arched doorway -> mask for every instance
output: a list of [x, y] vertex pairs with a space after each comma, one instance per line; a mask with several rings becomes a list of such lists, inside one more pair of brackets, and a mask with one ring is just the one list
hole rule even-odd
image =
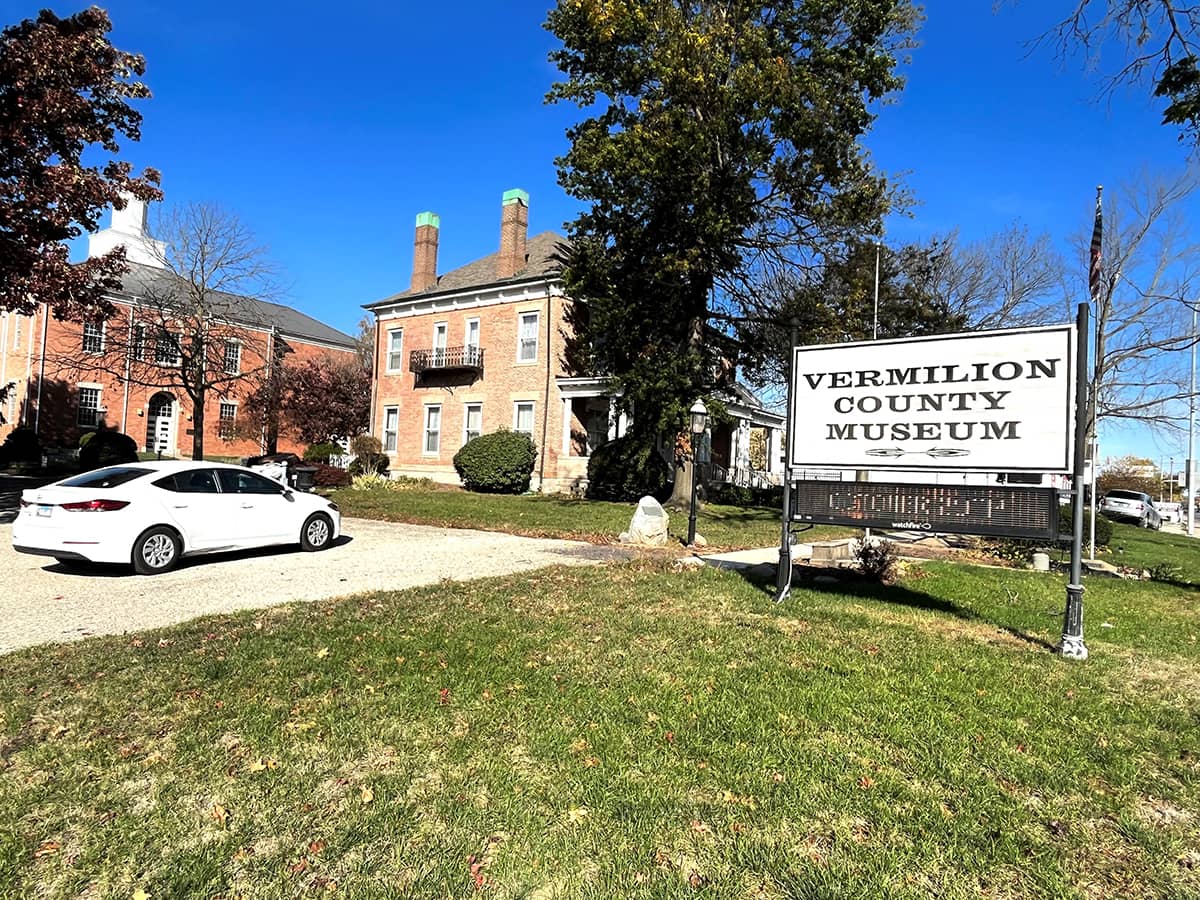
[[148, 404], [147, 419], [146, 449], [152, 452], [156, 451], [168, 455], [173, 454], [175, 449], [175, 434], [176, 404], [173, 396], [166, 392], [159, 392], [152, 396]]

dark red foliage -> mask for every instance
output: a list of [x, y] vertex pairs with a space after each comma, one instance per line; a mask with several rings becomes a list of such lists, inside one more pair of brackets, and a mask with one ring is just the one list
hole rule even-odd
[[48, 10], [0, 32], [0, 308], [29, 314], [43, 301], [62, 319], [109, 311], [101, 294], [117, 286], [126, 266], [123, 249], [72, 266], [65, 241], [98, 229], [100, 217], [108, 206], [124, 207], [121, 191], [146, 201], [161, 199], [158, 171], [147, 168], [139, 178], [132, 177], [130, 164], [111, 158], [84, 166], [82, 155], [95, 156], [98, 148], [114, 156], [119, 150], [118, 137], [140, 140], [141, 115], [126, 101], [150, 97], [149, 89], [135, 78], [144, 74], [144, 58], [115, 49], [106, 37], [112, 26], [106, 12], [95, 6], [63, 19]]
[[316, 470], [313, 477], [313, 485], [320, 487], [342, 487], [350, 484], [351, 478], [347, 471], [338, 467], [320, 463], [315, 464]]

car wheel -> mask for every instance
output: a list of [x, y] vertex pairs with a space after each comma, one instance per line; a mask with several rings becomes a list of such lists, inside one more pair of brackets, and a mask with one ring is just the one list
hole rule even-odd
[[134, 543], [132, 558], [133, 567], [138, 574], [149, 575], [167, 572], [175, 566], [179, 560], [181, 547], [179, 539], [174, 531], [164, 526], [156, 526], [142, 533]]
[[310, 552], [326, 549], [331, 544], [333, 529], [332, 520], [326, 515], [322, 513], [318, 513], [308, 516], [301, 530], [300, 543], [302, 550]]

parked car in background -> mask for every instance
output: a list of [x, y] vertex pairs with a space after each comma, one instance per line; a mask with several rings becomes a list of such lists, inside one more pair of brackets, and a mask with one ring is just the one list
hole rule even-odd
[[318, 495], [300, 492], [241, 466], [199, 461], [159, 461], [110, 466], [22, 492], [19, 513], [13, 524], [13, 546], [19, 552], [51, 556], [63, 564], [91, 563], [130, 563], [139, 574], [155, 574], [171, 570], [183, 556], [276, 545], [297, 544], [306, 551], [325, 550], [340, 534], [340, 513], [336, 504]]
[[1101, 498], [1099, 511], [1109, 518], [1136, 523], [1142, 527], [1158, 530], [1162, 524], [1162, 517], [1153, 500], [1147, 493], [1117, 489], [1108, 492]]

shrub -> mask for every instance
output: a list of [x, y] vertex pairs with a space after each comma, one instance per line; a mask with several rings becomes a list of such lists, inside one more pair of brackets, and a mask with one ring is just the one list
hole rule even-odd
[[782, 486], [762, 487], [747, 487], [728, 484], [714, 484], [708, 486], [708, 500], [716, 504], [746, 507], [759, 507], [777, 509], [782, 509]]
[[593, 451], [588, 467], [588, 479], [587, 498], [592, 499], [633, 502], [648, 494], [662, 501], [668, 494], [668, 475], [667, 464], [652, 445], [643, 444], [628, 436], [607, 443]]
[[351, 462], [348, 469], [348, 474], [352, 477], [362, 475], [371, 475], [386, 476], [389, 469], [390, 463], [388, 455], [376, 452], [375, 453], [359, 454]]
[[390, 481], [386, 476], [376, 473], [366, 473], [353, 476], [350, 483], [353, 490], [358, 491], [384, 490], [388, 489], [390, 485]]
[[[1070, 504], [1060, 506], [1059, 537], [1058, 543], [1069, 548], [1072, 537], [1072, 508]], [[1101, 515], [1097, 515], [1095, 526], [1095, 537], [1097, 546], [1106, 546], [1111, 542], [1113, 528], [1111, 521]], [[1083, 542], [1086, 549], [1088, 543], [1090, 532], [1091, 510], [1085, 507], [1083, 514]]]
[[138, 461], [137, 442], [131, 437], [114, 430], [97, 431], [91, 440], [81, 447], [79, 454], [79, 462], [82, 472], [106, 466]]
[[331, 442], [314, 443], [306, 448], [303, 454], [303, 459], [306, 461], [327, 464], [331, 456], [343, 453], [341, 446]]
[[368, 434], [361, 434], [350, 440], [350, 448], [351, 454], [357, 457], [363, 457], [378, 454], [382, 451], [382, 445], [378, 438]]
[[6, 465], [14, 463], [31, 463], [38, 464], [41, 460], [41, 447], [36, 434], [32, 429], [25, 427], [18, 427], [8, 434], [0, 448], [0, 465]]
[[86, 446], [89, 441], [93, 438], [96, 432], [88, 431], [80, 435], [77, 446], [81, 449]]
[[468, 442], [455, 454], [453, 462], [457, 472], [467, 490], [481, 492], [518, 494], [528, 490], [536, 457], [536, 448], [528, 435], [520, 432], [502, 430], [482, 435]]
[[351, 484], [351, 477], [348, 471], [338, 467], [318, 462], [313, 477], [313, 486], [326, 487], [342, 487]]
[[880, 539], [858, 541], [856, 555], [857, 567], [863, 576], [886, 585], [895, 582], [899, 552], [894, 542]]

